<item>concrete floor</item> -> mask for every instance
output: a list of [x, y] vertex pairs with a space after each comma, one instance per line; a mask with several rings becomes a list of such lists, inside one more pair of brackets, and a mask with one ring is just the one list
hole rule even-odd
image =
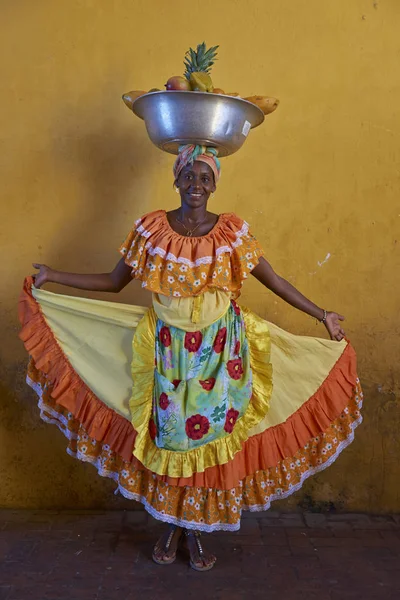
[[189, 568], [186, 554], [179, 553], [174, 565], [159, 567], [151, 561], [152, 546], [163, 527], [141, 510], [108, 512], [39, 512], [2, 510], [0, 514], [0, 600], [117, 600], [205, 598], [237, 600], [241, 599], [295, 600], [400, 599], [400, 517], [377, 517], [359, 514], [290, 514], [271, 511], [260, 514], [247, 514], [238, 533], [220, 533], [202, 537], [204, 545], [217, 554], [218, 560], [213, 571], [198, 574]]

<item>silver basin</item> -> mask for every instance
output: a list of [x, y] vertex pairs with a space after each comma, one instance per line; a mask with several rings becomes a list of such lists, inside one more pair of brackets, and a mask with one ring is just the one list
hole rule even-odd
[[132, 111], [145, 122], [148, 134], [152, 142], [161, 149], [172, 154], [178, 154], [179, 145], [192, 143], [214, 147], [218, 149], [220, 157], [227, 156], [239, 150], [245, 141], [251, 129], [261, 124], [264, 120], [264, 114], [257, 106], [243, 99], [230, 96], [209, 93], [186, 91], [160, 91], [148, 93], [139, 97], [133, 102]]

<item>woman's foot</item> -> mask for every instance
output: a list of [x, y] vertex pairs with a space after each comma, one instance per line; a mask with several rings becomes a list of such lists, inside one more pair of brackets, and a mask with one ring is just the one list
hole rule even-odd
[[207, 571], [213, 568], [217, 558], [212, 554], [205, 552], [200, 541], [200, 533], [197, 531], [189, 530], [185, 530], [185, 536], [188, 549], [190, 554], [190, 564], [191, 568], [197, 571]]
[[157, 542], [153, 550], [152, 558], [154, 562], [160, 565], [167, 565], [172, 564], [175, 560], [179, 541], [182, 534], [182, 529], [174, 525], [169, 525], [166, 530]]

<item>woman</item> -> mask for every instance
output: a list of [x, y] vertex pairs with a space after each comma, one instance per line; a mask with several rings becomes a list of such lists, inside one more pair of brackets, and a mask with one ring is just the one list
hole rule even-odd
[[[199, 146], [184, 146], [174, 165], [175, 186], [181, 200], [180, 207], [169, 212], [155, 211], [138, 220], [121, 247], [122, 257], [111, 273], [88, 275], [60, 272], [36, 263], [35, 289], [28, 280], [21, 298], [22, 338], [31, 356], [27, 382], [39, 393], [42, 418], [57, 424], [69, 438], [69, 453], [96, 465], [100, 474], [114, 478], [124, 496], [141, 501], [150, 514], [170, 524], [153, 550], [153, 560], [161, 565], [173, 563], [183, 531], [190, 554], [190, 565], [197, 570], [209, 570], [217, 559], [203, 550], [197, 531], [238, 530], [242, 510], [266, 510], [273, 499], [286, 497], [299, 488], [307, 477], [331, 464], [353, 437], [354, 428], [360, 423], [361, 392], [355, 369], [355, 355], [341, 325], [342, 315], [319, 308], [273, 270], [245, 222], [232, 213], [219, 215], [207, 211], [208, 200], [215, 191], [221, 170], [215, 150]], [[283, 300], [322, 322], [333, 341], [290, 335], [235, 303], [243, 282], [251, 274]], [[56, 295], [39, 290], [48, 281], [86, 290], [120, 292], [134, 277], [153, 293], [153, 308], [148, 309]], [[130, 338], [134, 330], [131, 372], [133, 384], [129, 410], [125, 393], [119, 389], [128, 357], [123, 330]]]

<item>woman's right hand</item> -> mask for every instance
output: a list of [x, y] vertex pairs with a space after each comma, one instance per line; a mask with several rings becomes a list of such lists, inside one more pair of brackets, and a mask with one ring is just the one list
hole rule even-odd
[[32, 275], [34, 282], [35, 287], [38, 289], [42, 287], [46, 283], [52, 280], [51, 277], [52, 269], [46, 265], [37, 263], [33, 263], [34, 268], [39, 270], [40, 272]]

